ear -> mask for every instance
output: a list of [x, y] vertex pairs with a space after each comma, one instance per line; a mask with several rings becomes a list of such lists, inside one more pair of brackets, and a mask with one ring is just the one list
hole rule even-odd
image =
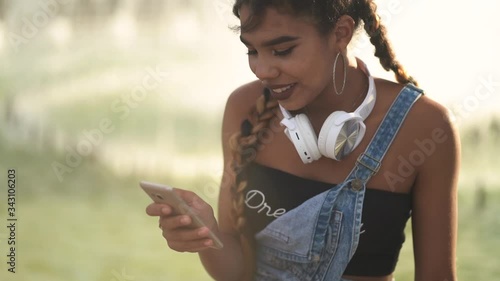
[[353, 18], [347, 15], [342, 15], [337, 21], [332, 31], [333, 35], [332, 37], [334, 41], [334, 45], [340, 50], [345, 50], [350, 42], [354, 34], [355, 22]]

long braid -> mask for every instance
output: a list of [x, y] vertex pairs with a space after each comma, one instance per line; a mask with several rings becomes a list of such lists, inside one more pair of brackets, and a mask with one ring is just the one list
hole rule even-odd
[[236, 133], [230, 137], [229, 143], [232, 155], [232, 183], [231, 187], [232, 193], [232, 213], [234, 226], [239, 233], [244, 256], [245, 269], [244, 280], [248, 280], [252, 279], [255, 262], [253, 247], [251, 239], [246, 234], [246, 220], [244, 212], [245, 208], [245, 191], [247, 184], [244, 171], [245, 167], [255, 159], [258, 150], [262, 144], [262, 140], [263, 132], [270, 127], [270, 123], [275, 115], [274, 110], [278, 107], [278, 103], [275, 99], [270, 99], [270, 94], [268, 89], [264, 89], [264, 94], [258, 98], [256, 104], [249, 117], [250, 121], [246, 120], [242, 125], [242, 130]]
[[375, 56], [378, 57], [383, 68], [388, 71], [392, 70], [395, 74], [396, 80], [401, 84], [411, 83], [418, 85], [416, 81], [413, 77], [409, 76], [403, 66], [396, 60], [392, 45], [388, 40], [386, 27], [380, 22], [380, 18], [377, 14], [377, 5], [371, 0], [358, 0], [358, 12], [360, 17], [364, 23], [364, 28], [370, 38], [370, 42], [375, 46]]
[[[258, 98], [254, 109], [250, 114], [250, 121], [246, 120], [242, 125], [248, 129], [242, 128], [243, 130], [234, 134], [229, 141], [233, 162], [232, 170], [233, 174], [232, 188], [233, 194], [233, 220], [236, 228], [241, 234], [245, 229], [244, 207], [244, 190], [247, 184], [244, 178], [244, 168], [250, 163], [255, 160], [256, 154], [262, 143], [261, 136], [263, 131], [270, 127], [270, 123], [275, 115], [272, 110], [278, 107], [278, 101], [271, 99], [267, 88], [264, 95]], [[247, 130], [249, 132], [243, 132]]]

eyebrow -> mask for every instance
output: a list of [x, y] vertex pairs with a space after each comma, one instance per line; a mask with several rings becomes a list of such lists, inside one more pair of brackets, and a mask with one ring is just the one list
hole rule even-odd
[[[294, 41], [298, 39], [299, 39], [299, 37], [289, 36], [281, 36], [274, 39], [272, 39], [268, 41], [263, 42], [262, 45], [263, 47], [267, 47], [280, 44], [282, 43]], [[240, 39], [242, 43], [248, 46], [251, 45], [250, 43], [241, 36], [240, 35]]]

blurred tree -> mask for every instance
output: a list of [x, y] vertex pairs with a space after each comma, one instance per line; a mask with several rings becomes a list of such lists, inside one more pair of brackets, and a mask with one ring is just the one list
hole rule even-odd
[[114, 15], [117, 11], [119, 7], [119, 5], [124, 1], [118, 0], [109, 0], [105, 2], [104, 5], [101, 5], [101, 11], [104, 15], [108, 17]]
[[5, 117], [4, 115], [5, 120], [8, 125], [17, 125], [17, 120], [16, 115], [14, 109], [14, 105], [15, 101], [14, 99], [14, 95], [11, 95], [7, 94], [4, 99], [4, 110]]
[[96, 23], [96, 11], [95, 4], [93, 0], [78, 0], [72, 3], [72, 8], [69, 15], [70, 19], [71, 19], [74, 30], [78, 31], [87, 29], [92, 23]]
[[472, 147], [478, 147], [481, 141], [481, 137], [482, 138], [480, 129], [476, 127], [474, 127], [467, 130], [466, 129], [465, 136], [466, 140], [471, 146]]
[[0, 21], [4, 21], [5, 19], [5, 15], [6, 13], [5, 8], [6, 10], [5, 0], [0, 0]]
[[500, 120], [496, 117], [494, 118], [492, 118], [492, 120], [490, 124], [490, 128], [489, 128], [492, 135], [495, 139], [496, 140], [498, 140], [500, 137]]
[[485, 209], [486, 205], [487, 193], [485, 185], [485, 183], [481, 181], [477, 181], [476, 183], [475, 210], [479, 212], [483, 211]]
[[135, 14], [136, 18], [140, 21], [144, 21], [154, 23], [161, 19], [166, 5], [167, 1], [157, 0], [142, 0], [137, 2], [135, 10]]
[[75, 0], [69, 10], [69, 13], [67, 14], [71, 19], [74, 27], [78, 29], [99, 28], [116, 13], [120, 7], [120, 5], [126, 0], [109, 0], [105, 1], [91, 0]]

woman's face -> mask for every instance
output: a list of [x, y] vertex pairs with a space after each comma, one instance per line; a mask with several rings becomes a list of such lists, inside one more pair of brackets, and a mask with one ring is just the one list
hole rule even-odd
[[[273, 96], [278, 99], [281, 105], [289, 110], [298, 110], [313, 102], [320, 94], [333, 92], [332, 83], [333, 63], [337, 52], [333, 34], [325, 35], [320, 35], [313, 23], [303, 18], [299, 18], [286, 14], [282, 14], [273, 8], [268, 8], [259, 26], [249, 32], [241, 32], [241, 40], [248, 49], [248, 57], [251, 70], [262, 82], [264, 86], [270, 89]], [[248, 6], [243, 6], [240, 11], [240, 16], [242, 24], [249, 18], [250, 12]]]

